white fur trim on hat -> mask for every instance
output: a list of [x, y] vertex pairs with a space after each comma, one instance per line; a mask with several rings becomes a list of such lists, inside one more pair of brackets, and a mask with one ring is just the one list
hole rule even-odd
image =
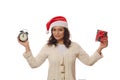
[[50, 26], [51, 28], [55, 26], [62, 26], [68, 28], [68, 26], [67, 22], [63, 21], [57, 21], [53, 22]]

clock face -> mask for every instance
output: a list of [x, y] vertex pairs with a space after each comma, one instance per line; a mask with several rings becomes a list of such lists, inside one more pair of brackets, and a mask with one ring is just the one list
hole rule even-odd
[[25, 33], [20, 33], [19, 37], [20, 41], [24, 42], [28, 40], [28, 35]]

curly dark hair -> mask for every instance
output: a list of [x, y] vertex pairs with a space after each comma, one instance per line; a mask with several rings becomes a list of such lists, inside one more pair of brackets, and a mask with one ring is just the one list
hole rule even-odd
[[[65, 32], [64, 30], [64, 34], [63, 41], [64, 39], [64, 44], [68, 49], [70, 47], [71, 41], [69, 38], [70, 38], [70, 33], [68, 29], [69, 28], [64, 28]], [[51, 35], [48, 41], [47, 45], [49, 46], [53, 45], [57, 46], [57, 42], [58, 43], [56, 39], [54, 37], [52, 33], [53, 29], [52, 27], [51, 31]]]

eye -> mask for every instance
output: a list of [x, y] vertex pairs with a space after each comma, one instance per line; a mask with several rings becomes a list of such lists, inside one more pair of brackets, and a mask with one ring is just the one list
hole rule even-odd
[[62, 28], [60, 28], [59, 31], [64, 31], [64, 29]]
[[55, 27], [54, 29], [53, 27], [53, 31], [56, 31]]
[[59, 29], [59, 31], [64, 31], [61, 29]]

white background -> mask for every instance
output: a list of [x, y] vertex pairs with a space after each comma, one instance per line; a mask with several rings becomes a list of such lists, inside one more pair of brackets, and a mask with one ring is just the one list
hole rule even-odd
[[119, 0], [0, 0], [0, 49], [0, 80], [47, 80], [48, 63], [47, 59], [39, 68], [34, 69], [30, 68], [30, 67], [26, 61], [23, 56], [23, 52], [25, 51], [24, 47], [20, 45], [17, 41], [17, 34], [18, 36], [20, 30], [24, 28], [24, 29], [28, 29], [30, 46], [34, 56], [36, 56], [40, 50], [42, 46], [46, 43], [50, 35], [50, 34], [46, 35], [46, 26], [45, 26], [48, 20], [55, 16], [61, 15], [66, 17], [68, 21], [71, 34], [71, 40], [76, 42], [82, 46], [85, 51], [90, 55], [92, 55], [94, 51], [98, 48], [99, 44], [99, 42], [95, 42], [95, 38], [97, 29], [108, 31], [109, 42], [109, 46], [102, 51], [104, 56], [104, 57], [92, 66], [87, 66], [83, 64], [77, 59], [76, 62], [76, 76], [77, 80], [79, 79], [92, 80], [119, 80], [120, 78], [119, 76], [120, 72], [120, 48], [119, 50], [120, 37], [119, 35], [120, 33], [118, 28], [120, 27], [120, 4]]

